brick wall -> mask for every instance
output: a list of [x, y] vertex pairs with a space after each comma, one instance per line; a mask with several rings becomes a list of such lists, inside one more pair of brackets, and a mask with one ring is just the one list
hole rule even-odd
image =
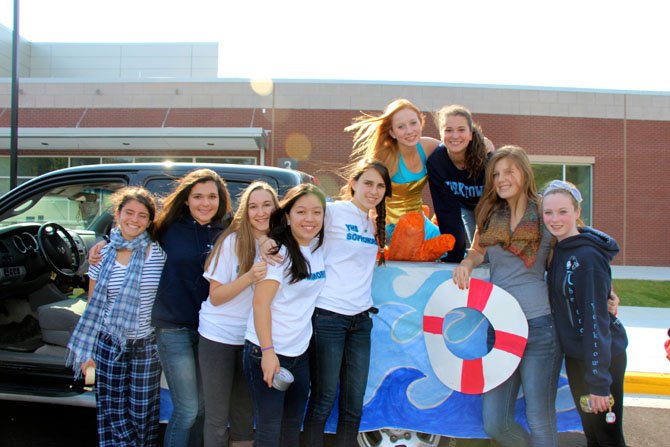
[[[670, 165], [670, 121], [650, 121], [614, 119], [490, 114], [474, 114], [485, 133], [496, 145], [515, 144], [523, 147], [532, 155], [590, 156], [595, 158], [593, 173], [593, 222], [599, 228], [615, 237], [623, 250], [614, 263], [633, 265], [670, 265], [670, 242], [666, 223], [669, 209], [670, 183], [665, 181], [665, 168]], [[317, 175], [328, 192], [333, 195], [341, 183], [336, 171], [348, 161], [352, 143], [352, 135], [342, 131], [360, 111], [329, 109], [276, 109], [224, 108], [136, 108], [127, 109], [21, 109], [20, 122], [21, 127], [77, 127], [121, 127], [260, 127], [271, 130], [266, 164], [277, 165], [279, 158], [289, 157], [298, 161], [298, 169]], [[424, 135], [438, 137], [437, 129], [428, 115]], [[9, 127], [9, 113], [0, 115], [0, 127]], [[210, 151], [201, 154], [190, 151], [170, 155], [213, 155]], [[85, 155], [112, 155], [112, 151], [103, 153], [79, 153]], [[226, 155], [250, 155], [245, 153], [235, 153], [226, 151]], [[426, 190], [425, 197], [430, 204], [429, 195]], [[34, 154], [44, 155], [48, 153], [41, 151]]]

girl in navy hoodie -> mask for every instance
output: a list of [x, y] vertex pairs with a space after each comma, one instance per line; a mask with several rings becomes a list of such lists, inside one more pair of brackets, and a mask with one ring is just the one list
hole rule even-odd
[[442, 142], [428, 159], [426, 164], [432, 200], [441, 234], [452, 234], [456, 240], [454, 247], [441, 261], [448, 262], [460, 262], [464, 258], [467, 249], [474, 237], [475, 225], [474, 211], [484, 190], [486, 162], [495, 149], [492, 142], [484, 136], [481, 128], [473, 119], [471, 112], [462, 105], [450, 105], [444, 107], [435, 113], [435, 121], [440, 133]]
[[225, 183], [217, 173], [209, 169], [197, 169], [180, 179], [175, 189], [163, 202], [163, 208], [156, 221], [155, 235], [167, 257], [152, 313], [152, 324], [156, 329], [159, 357], [169, 386], [174, 408], [165, 433], [165, 446], [200, 446], [202, 442], [204, 411], [204, 404], [198, 360], [198, 335], [199, 312], [202, 302], [207, 299], [209, 292], [209, 282], [203, 277], [205, 261], [217, 237], [224, 230], [223, 221], [231, 209], [230, 197]]
[[[620, 321], [608, 311], [608, 299], [611, 289], [610, 261], [620, 251], [616, 241], [607, 235], [589, 227], [581, 227], [580, 215], [582, 198], [578, 189], [570, 183], [554, 180], [545, 190], [542, 203], [544, 224], [557, 240], [548, 275], [550, 298], [560, 340], [565, 356], [568, 378], [573, 397], [581, 418], [588, 446], [625, 446], [623, 431], [623, 382], [627, 359], [626, 354], [627, 338], [625, 330]], [[589, 396], [591, 411], [584, 411], [580, 404], [580, 396]], [[610, 405], [610, 395], [614, 400], [614, 405]]]

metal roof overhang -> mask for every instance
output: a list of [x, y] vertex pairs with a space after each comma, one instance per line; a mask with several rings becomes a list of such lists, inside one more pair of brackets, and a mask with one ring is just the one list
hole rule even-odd
[[[261, 157], [263, 157], [267, 144], [268, 131], [262, 128], [18, 128], [18, 150], [116, 150], [204, 150], [219, 151], [223, 150], [250, 151], [260, 151]], [[10, 149], [10, 128], [0, 128], [0, 149]]]

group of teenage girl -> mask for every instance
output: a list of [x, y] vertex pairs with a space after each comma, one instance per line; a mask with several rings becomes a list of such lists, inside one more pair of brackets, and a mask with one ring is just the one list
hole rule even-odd
[[[225, 181], [214, 172], [203, 168], [184, 176], [159, 211], [152, 196], [141, 188], [123, 188], [112, 199], [116, 223], [108, 244], [91, 252], [89, 303], [69, 343], [68, 361], [79, 375], [95, 368], [100, 446], [155, 445], [158, 440], [159, 378], [162, 369], [168, 382], [174, 408], [165, 433], [165, 446], [298, 446], [302, 427], [304, 446], [323, 446], [325, 423], [338, 400], [337, 446], [356, 446], [370, 361], [373, 305], [371, 287], [374, 266], [383, 264], [388, 235], [405, 212], [420, 210], [424, 184], [429, 183], [438, 226], [426, 219], [427, 236], [448, 232], [456, 237], [456, 246], [441, 260], [460, 263], [453, 270], [453, 282], [466, 289], [473, 269], [486, 260], [490, 266], [490, 281], [515, 296], [530, 327], [527, 345], [517, 370], [504, 383], [483, 394], [483, 425], [489, 436], [504, 446], [557, 446], [555, 401], [559, 371], [565, 356], [567, 374], [589, 446], [623, 446], [622, 416], [627, 337], [612, 305], [610, 262], [619, 250], [614, 239], [580, 223], [581, 195], [574, 185], [556, 179], [539, 196], [528, 156], [520, 146], [504, 146], [496, 150], [464, 106], [445, 106], [435, 116], [442, 141], [422, 136], [424, 116], [409, 100], [394, 100], [380, 115], [360, 115], [346, 130], [354, 133], [354, 148], [339, 201], [329, 202], [316, 185], [304, 184], [290, 189], [280, 202], [274, 189], [264, 182], [254, 182], [241, 193], [232, 222], [224, 230], [223, 219], [232, 209]], [[520, 387], [524, 393], [529, 431], [515, 422], [514, 411]], [[281, 368], [290, 371], [294, 381], [285, 389], [272, 385]], [[581, 410], [581, 396], [587, 396], [591, 407]]]

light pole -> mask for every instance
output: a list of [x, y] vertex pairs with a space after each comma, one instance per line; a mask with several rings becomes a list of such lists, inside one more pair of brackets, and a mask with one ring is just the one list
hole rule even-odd
[[20, 42], [19, 29], [19, 0], [14, 0], [14, 18], [13, 31], [12, 54], [12, 77], [11, 100], [10, 161], [10, 190], [17, 186], [18, 168], [18, 123], [19, 101], [19, 46]]

